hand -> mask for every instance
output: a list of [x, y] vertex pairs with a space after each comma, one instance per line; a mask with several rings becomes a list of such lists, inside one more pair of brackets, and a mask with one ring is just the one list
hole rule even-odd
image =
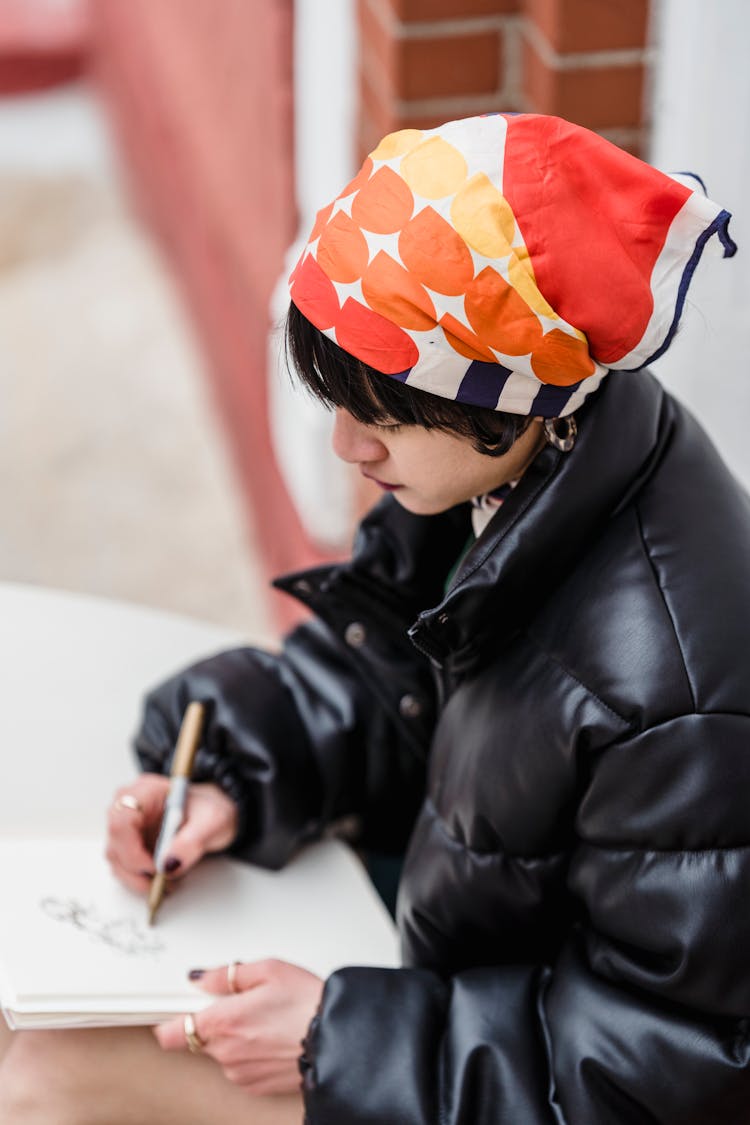
[[[299, 1090], [301, 1082], [297, 1061], [302, 1052], [302, 1040], [320, 1003], [324, 981], [301, 967], [279, 960], [265, 960], [237, 965], [235, 980], [239, 993], [230, 995], [227, 967], [206, 971], [194, 970], [190, 977], [202, 972], [197, 982], [203, 990], [224, 997], [195, 1015], [196, 1031], [205, 1044], [204, 1051], [218, 1062], [228, 1080], [254, 1095], [281, 1094]], [[154, 1029], [154, 1034], [164, 1050], [187, 1050], [183, 1020], [181, 1016]]]
[[[118, 790], [108, 813], [108, 831], [106, 855], [115, 876], [133, 891], [146, 895], [155, 869], [152, 852], [159, 832], [170, 781], [167, 776], [144, 773], [127, 786]], [[183, 825], [175, 836], [167, 860], [169, 876], [178, 877], [194, 867], [205, 854], [223, 850], [231, 844], [237, 833], [238, 810], [234, 802], [217, 786], [211, 783], [197, 783], [190, 786]], [[134, 797], [141, 808], [118, 807], [117, 799], [126, 795]]]

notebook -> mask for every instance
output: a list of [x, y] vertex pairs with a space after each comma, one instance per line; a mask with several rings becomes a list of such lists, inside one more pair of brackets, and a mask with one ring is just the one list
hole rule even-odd
[[188, 970], [271, 957], [289, 960], [324, 977], [345, 964], [395, 966], [399, 963], [396, 929], [354, 853], [333, 839], [310, 846], [280, 872], [268, 872], [222, 856], [206, 858], [163, 903], [154, 927], [148, 927], [145, 901], [115, 881], [104, 858], [102, 839], [20, 839], [0, 841], [0, 1004], [12, 1028], [83, 1027], [152, 1024], [182, 1012], [199, 1010], [213, 999], [187, 981]]

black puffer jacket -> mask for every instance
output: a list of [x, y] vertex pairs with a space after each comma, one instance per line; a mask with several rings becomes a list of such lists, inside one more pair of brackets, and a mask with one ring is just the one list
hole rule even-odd
[[313, 1125], [745, 1125], [750, 1116], [750, 506], [699, 427], [648, 375], [613, 375], [581, 419], [578, 444], [568, 456], [545, 448], [470, 552], [444, 599], [441, 584], [468, 531], [464, 506], [438, 517], [412, 517], [387, 497], [362, 525], [352, 563], [283, 580], [320, 615], [293, 633], [280, 657], [246, 649], [216, 656], [153, 693], [137, 744], [144, 766], [161, 771], [187, 698], [212, 700], [213, 713], [199, 767], [236, 797], [243, 813], [238, 852], [272, 866], [341, 815], [357, 815], [364, 845], [408, 850], [398, 909], [405, 969], [348, 968], [331, 976], [308, 1041], [307, 1114]]

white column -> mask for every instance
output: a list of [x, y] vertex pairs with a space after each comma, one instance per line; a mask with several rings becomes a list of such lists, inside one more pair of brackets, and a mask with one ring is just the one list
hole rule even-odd
[[750, 487], [750, 443], [747, 438], [750, 415], [750, 206], [748, 202], [750, 163], [750, 5], [744, 0], [659, 0], [654, 27], [658, 50], [653, 95], [653, 140], [650, 161], [666, 171], [694, 170], [705, 180], [709, 197], [733, 213], [730, 232], [740, 247], [735, 258], [721, 262], [718, 240], [712, 240], [710, 260], [702, 262], [691, 285], [681, 328], [668, 354], [653, 366], [675, 394], [688, 404], [707, 427], [735, 472]]
[[[356, 88], [356, 33], [354, 0], [295, 0], [294, 54], [296, 190], [300, 224], [298, 238], [288, 252], [285, 268], [272, 300], [272, 322], [278, 326], [288, 307], [287, 277], [302, 250], [318, 210], [332, 200], [354, 174]], [[334, 457], [330, 447], [332, 415], [289, 381], [278, 330], [271, 336], [269, 405], [271, 431], [279, 467], [308, 534], [322, 546], [344, 547], [351, 528], [351, 477], [344, 465]]]

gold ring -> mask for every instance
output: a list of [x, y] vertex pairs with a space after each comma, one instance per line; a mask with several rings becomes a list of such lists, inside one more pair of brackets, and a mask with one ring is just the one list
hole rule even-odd
[[236, 977], [237, 977], [237, 969], [241, 962], [235, 961], [227, 965], [226, 973], [228, 989], [230, 993], [239, 993], [241, 990], [238, 985]]
[[183, 1024], [186, 1042], [191, 1053], [202, 1053], [206, 1045], [206, 1041], [198, 1034], [195, 1023], [194, 1015], [189, 1013], [184, 1016]]
[[144, 811], [143, 807], [136, 797], [131, 794], [127, 793], [115, 799], [114, 808], [121, 811], [128, 810], [137, 812], [143, 815]]

